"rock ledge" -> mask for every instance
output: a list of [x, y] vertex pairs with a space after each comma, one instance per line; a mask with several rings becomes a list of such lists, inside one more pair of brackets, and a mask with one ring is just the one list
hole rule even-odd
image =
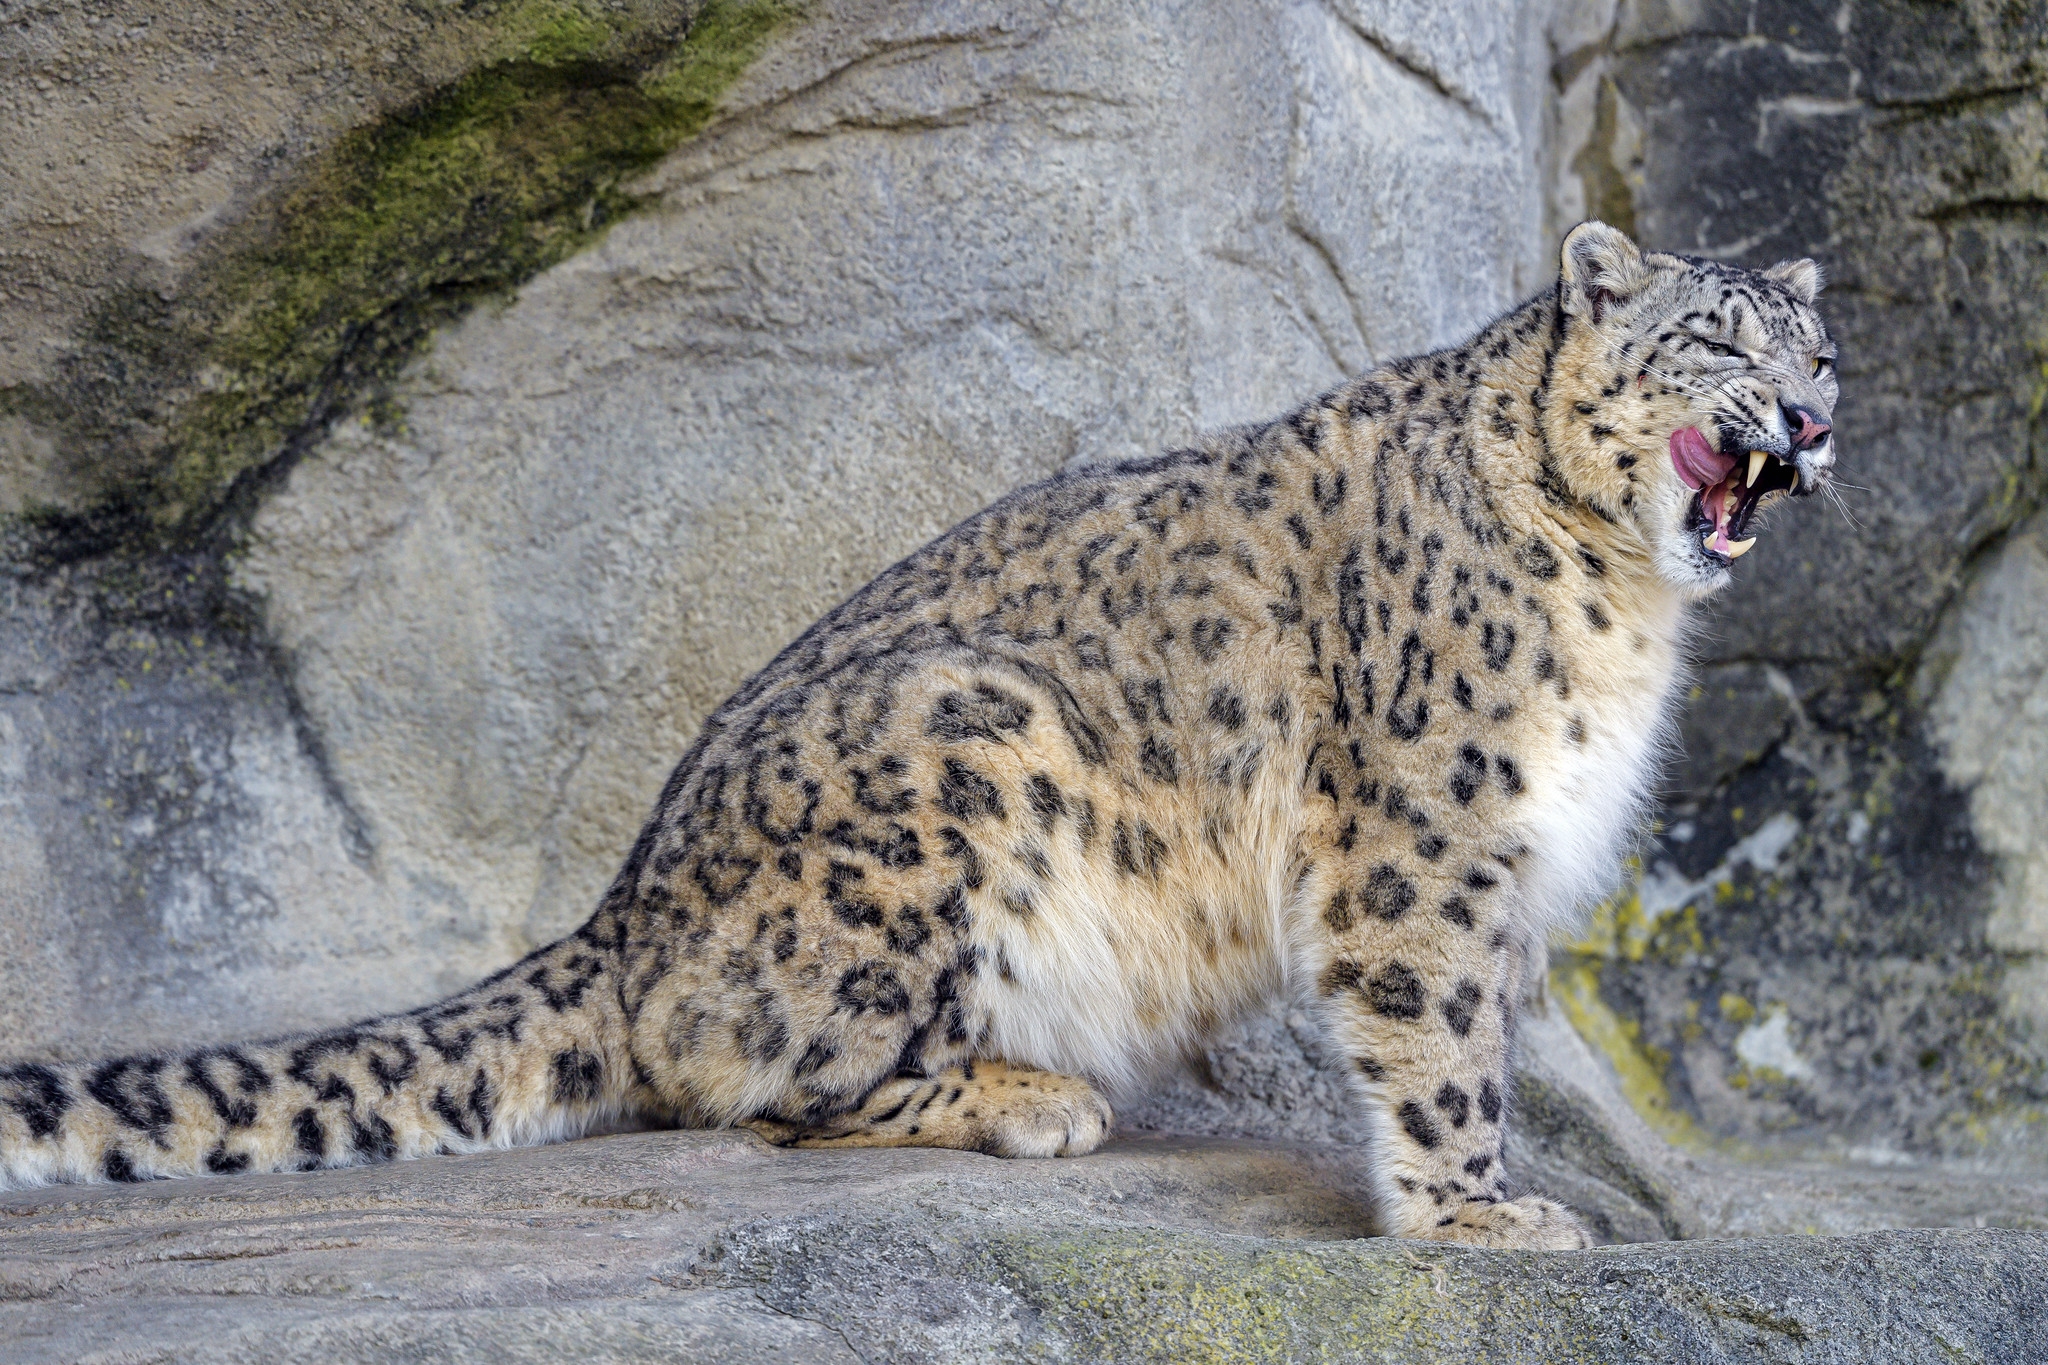
[[348, 1171], [20, 1192], [0, 1197], [0, 1361], [537, 1361], [1486, 1360], [2038, 1361], [2048, 1357], [2048, 1234], [2000, 1228], [1642, 1244], [1568, 1255], [1479, 1252], [1367, 1236], [1359, 1176], [1342, 1151], [1243, 1141], [1136, 1136], [1082, 1160], [1006, 1162], [952, 1151], [780, 1152], [743, 1133], [631, 1133], [551, 1147]]

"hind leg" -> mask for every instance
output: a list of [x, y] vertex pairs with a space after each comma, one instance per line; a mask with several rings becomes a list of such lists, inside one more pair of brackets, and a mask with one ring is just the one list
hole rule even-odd
[[968, 1062], [923, 1078], [899, 1077], [880, 1086], [859, 1109], [809, 1127], [767, 1119], [744, 1124], [778, 1146], [813, 1147], [929, 1146], [975, 1151], [1002, 1157], [1080, 1156], [1092, 1151], [1108, 1137], [1113, 1121], [1110, 1107], [1086, 1080], [995, 1061]]

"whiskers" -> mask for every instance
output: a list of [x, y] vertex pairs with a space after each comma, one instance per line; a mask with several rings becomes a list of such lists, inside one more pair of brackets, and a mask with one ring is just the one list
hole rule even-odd
[[1868, 493], [1869, 489], [1856, 485], [1843, 483], [1834, 479], [1828, 479], [1820, 484], [1821, 490], [1835, 508], [1842, 516], [1847, 524], [1859, 531], [1867, 529], [1855, 515], [1840, 490], [1846, 488]]
[[[1718, 374], [1684, 374], [1651, 364], [1642, 365], [1642, 372], [1653, 377], [1671, 390], [1711, 403], [1717, 400], [1730, 400], [1737, 397], [1736, 386], [1749, 378], [1797, 377], [1790, 368], [1771, 362], [1760, 362], [1744, 368]], [[1820, 482], [1820, 490], [1847, 524], [1859, 532], [1868, 529], [1843, 494], [1844, 489], [1867, 494], [1872, 490], [1830, 477]]]

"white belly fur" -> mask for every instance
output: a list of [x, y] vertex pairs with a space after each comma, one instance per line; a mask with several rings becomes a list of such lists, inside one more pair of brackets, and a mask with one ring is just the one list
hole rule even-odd
[[[1037, 913], [1023, 919], [1003, 907], [1002, 894], [1023, 881], [1024, 871], [1014, 860], [992, 859], [988, 884], [974, 897], [976, 944], [996, 970], [984, 971], [981, 1001], [991, 1012], [987, 1052], [1013, 1062], [1091, 1078], [1115, 1100], [1142, 1092], [1161, 1070], [1185, 1058], [1218, 1028], [1288, 989], [1284, 922], [1302, 814], [1298, 756], [1284, 751], [1264, 756], [1249, 780], [1231, 792], [1131, 794], [1126, 811], [1101, 811], [1102, 839], [1117, 817], [1146, 820], [1177, 852], [1156, 878], [1121, 874], [1099, 855], [1083, 857], [1077, 838], [1059, 837], [1047, 851], [1054, 865]], [[1215, 841], [1205, 838], [1205, 819], [1215, 822]]]

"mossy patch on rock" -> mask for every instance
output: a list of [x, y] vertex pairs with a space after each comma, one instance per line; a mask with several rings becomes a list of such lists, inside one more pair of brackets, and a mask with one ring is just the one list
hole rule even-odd
[[[643, 1133], [380, 1167], [8, 1193], [0, 1276], [0, 1332], [21, 1362], [134, 1357], [291, 1362], [372, 1359], [835, 1361], [950, 1362], [1356, 1362], [1927, 1361], [2039, 1362], [2048, 1346], [2048, 1308], [2037, 1288], [2048, 1267], [2048, 1234], [1992, 1228], [1680, 1242], [1539, 1255], [1347, 1235], [1350, 1202], [1327, 1184], [1337, 1164], [1310, 1148], [1242, 1142], [1120, 1140], [1081, 1160], [1006, 1161], [946, 1150], [785, 1151], [728, 1131]], [[1799, 1205], [1794, 1187], [1733, 1177], [1745, 1206]]]
[[[1390, 1239], [1322, 1243], [1087, 1222], [1053, 1215], [1028, 1228], [1016, 1213], [919, 1212], [895, 1218], [764, 1220], [734, 1230], [697, 1266], [698, 1283], [747, 1286], [778, 1313], [831, 1325], [846, 1341], [883, 1343], [891, 1360], [956, 1359], [969, 1339], [976, 1359], [1152, 1361], [1211, 1364], [1344, 1361], [1603, 1361], [1740, 1359], [1920, 1360], [1937, 1341], [1973, 1359], [2019, 1360], [2039, 1337], [2042, 1314], [2025, 1302], [2044, 1239], [2025, 1233], [1897, 1233], [1877, 1237], [1669, 1243], [1577, 1253], [1506, 1253]], [[1920, 1293], [1901, 1303], [1886, 1280], [1908, 1275]]]
[[199, 250], [196, 265], [169, 295], [132, 287], [113, 298], [55, 393], [18, 396], [14, 405], [50, 419], [119, 471], [95, 515], [42, 518], [48, 530], [89, 540], [184, 540], [212, 525], [243, 484], [391, 378], [437, 326], [577, 252], [638, 202], [628, 182], [712, 121], [718, 97], [800, 7], [794, 0], [716, 0], [665, 16], [535, 0], [504, 11], [497, 58], [415, 106], [344, 137]]

